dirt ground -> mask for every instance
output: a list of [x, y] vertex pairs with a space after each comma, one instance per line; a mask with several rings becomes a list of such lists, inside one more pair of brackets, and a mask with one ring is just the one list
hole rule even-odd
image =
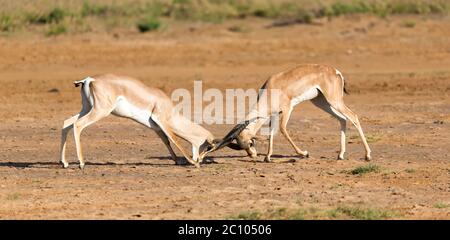
[[[351, 16], [313, 24], [268, 28], [270, 21], [257, 19], [231, 21], [221, 24], [174, 24], [166, 30], [156, 33], [141, 34], [120, 30], [108, 34], [90, 33], [47, 38], [31, 34], [22, 34], [0, 38], [0, 195], [0, 219], [224, 219], [251, 212], [272, 218], [270, 213], [282, 209], [307, 211], [305, 218], [334, 218], [328, 212], [341, 206], [386, 211], [395, 219], [450, 219], [450, 39], [450, 19], [439, 17], [391, 17], [387, 18]], [[200, 168], [174, 165], [166, 148], [153, 131], [131, 121], [111, 116], [86, 129], [81, 139], [87, 164], [84, 172], [78, 169], [73, 140], [69, 134], [67, 157], [71, 164], [69, 169], [62, 169], [59, 163], [60, 130], [64, 120], [79, 112], [81, 104], [78, 90], [72, 82], [91, 75], [109, 72], [137, 77], [149, 85], [162, 88], [168, 94], [176, 88], [193, 89], [193, 80], [202, 79], [206, 88], [258, 88], [268, 76], [302, 63], [322, 63], [337, 67], [345, 76], [350, 94], [345, 97], [346, 104], [358, 114], [373, 151], [373, 163], [380, 167], [380, 171], [361, 175], [352, 175], [348, 171], [367, 164], [363, 159], [364, 151], [354, 128], [349, 125], [346, 161], [336, 161], [339, 144], [339, 123], [308, 102], [297, 106], [289, 123], [288, 128], [296, 143], [310, 152], [310, 159], [300, 159], [282, 135], [275, 136], [274, 163], [263, 163], [267, 143], [258, 143], [259, 158], [254, 161], [242, 152], [225, 149], [211, 155], [216, 163], [205, 164]], [[223, 136], [233, 125], [203, 125], [217, 136]], [[245, 31], [235, 32], [227, 30], [234, 25], [244, 26]], [[416, 21], [415, 27], [404, 27], [404, 21]]]

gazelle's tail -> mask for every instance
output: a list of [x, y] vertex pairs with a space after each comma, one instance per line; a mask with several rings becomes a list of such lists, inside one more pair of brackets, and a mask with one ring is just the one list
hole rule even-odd
[[341, 72], [340, 71], [336, 69], [336, 73], [341, 79], [343, 83], [343, 89], [344, 93], [349, 95], [349, 94], [346, 88], [346, 81], [345, 81], [343, 76]]
[[74, 83], [75, 87], [79, 87], [80, 85], [82, 86], [87, 83], [88, 84], [93, 81], [94, 81], [94, 79], [90, 77], [88, 77], [82, 80], [76, 81]]

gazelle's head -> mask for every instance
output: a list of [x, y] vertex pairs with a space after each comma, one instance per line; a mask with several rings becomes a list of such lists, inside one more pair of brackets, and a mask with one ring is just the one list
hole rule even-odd
[[[255, 138], [246, 127], [252, 122], [259, 118], [259, 117], [247, 120], [242, 123], [238, 124], [222, 139], [215, 139], [207, 143], [205, 141], [203, 148], [201, 146], [200, 152], [201, 152], [200, 156], [203, 158], [207, 153], [215, 151], [220, 149], [226, 146], [236, 150], [246, 150], [249, 156], [256, 157], [257, 154], [255, 146], [256, 140]], [[236, 140], [236, 143], [232, 142]]]
[[253, 158], [257, 157], [256, 144], [256, 136], [251, 133], [248, 129], [244, 129], [236, 138], [236, 142], [238, 143], [233, 145], [235, 146], [228, 146], [231, 148], [237, 150], [245, 150], [249, 156]]

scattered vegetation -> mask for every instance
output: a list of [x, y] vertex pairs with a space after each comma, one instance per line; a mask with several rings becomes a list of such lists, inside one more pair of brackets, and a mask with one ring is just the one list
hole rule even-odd
[[376, 173], [380, 171], [380, 167], [378, 165], [372, 164], [368, 164], [366, 165], [357, 167], [349, 171], [344, 171], [347, 173], [354, 175], [361, 175], [359, 176], [369, 173], [374, 172]]
[[414, 28], [416, 26], [416, 22], [414, 21], [406, 21], [402, 23], [402, 26], [408, 28]]
[[66, 11], [61, 8], [57, 7], [46, 13], [29, 13], [26, 15], [26, 19], [28, 23], [37, 24], [49, 24], [58, 23], [62, 21], [68, 14]]
[[92, 16], [105, 16], [107, 13], [109, 9], [107, 5], [92, 4], [88, 1], [84, 1], [83, 5], [81, 9], [80, 15], [83, 17]]
[[13, 193], [11, 194], [10, 194], [6, 196], [6, 200], [13, 201], [20, 199], [21, 195], [22, 194], [17, 193]]
[[228, 218], [230, 219], [235, 220], [257, 220], [261, 219], [261, 213], [260, 213], [257, 211], [248, 211], [240, 213], [236, 216], [232, 216]]
[[228, 28], [228, 30], [232, 32], [238, 32], [240, 33], [244, 32], [248, 32], [251, 30], [247, 27], [242, 25], [234, 25]]
[[1, 32], [5, 32], [12, 31], [14, 26], [13, 27], [13, 22], [11, 17], [8, 15], [0, 15], [0, 30]]
[[[385, 0], [338, 0], [328, 1], [324, 3], [319, 1], [313, 2], [302, 0], [288, 0], [284, 1], [270, 0], [164, 0], [138, 1], [116, 1], [100, 3], [86, 0], [82, 2], [74, 2], [68, 1], [67, 3], [51, 0], [48, 7], [36, 4], [36, 10], [23, 10], [20, 4], [14, 9], [0, 10], [0, 31], [10, 31], [14, 29], [31, 25], [59, 24], [63, 22], [70, 24], [79, 24], [80, 20], [84, 21], [94, 19], [105, 24], [112, 21], [129, 26], [128, 21], [133, 21], [140, 31], [149, 31], [159, 28], [160, 24], [158, 19], [165, 18], [186, 21], [197, 21], [219, 23], [229, 19], [240, 19], [250, 17], [267, 18], [275, 20], [273, 26], [283, 26], [291, 24], [306, 24], [313, 23], [316, 18], [326, 17], [330, 18], [350, 14], [371, 14], [383, 17], [398, 14], [412, 14], [416, 15], [437, 14], [446, 15], [450, 13], [450, 2], [443, 0], [395, 0], [391, 1]], [[415, 23], [407, 22], [404, 27], [414, 27]], [[14, 19], [7, 14], [17, 15]]]
[[331, 218], [336, 218], [341, 219], [346, 218], [364, 220], [375, 220], [392, 218], [394, 215], [392, 212], [383, 210], [373, 209], [365, 209], [358, 207], [350, 207], [342, 206], [335, 209], [328, 211], [328, 216]]
[[262, 213], [257, 211], [245, 212], [240, 213], [236, 216], [229, 217], [229, 219], [252, 220], [268, 219], [279, 220], [294, 220], [317, 219], [351, 219], [370, 220], [387, 219], [397, 216], [392, 212], [387, 210], [383, 210], [371, 208], [366, 208], [345, 206], [341, 206], [336, 208], [327, 210], [320, 210], [315, 208], [303, 209], [305, 208], [293, 209], [282, 208], [270, 209]]
[[144, 19], [137, 23], [137, 27], [140, 32], [146, 32], [156, 30], [160, 28], [161, 24], [161, 23], [157, 18], [151, 17], [147, 17], [149, 18]]
[[449, 208], [450, 206], [450, 204], [441, 203], [437, 203], [433, 206], [436, 208], [440, 209]]
[[409, 173], [414, 173], [417, 171], [414, 169], [409, 168], [404, 170], [406, 171], [404, 172]]
[[67, 32], [68, 30], [66, 26], [67, 25], [61, 24], [52, 24], [51, 26], [50, 24], [48, 31], [46, 32], [46, 36], [54, 36], [62, 34]]

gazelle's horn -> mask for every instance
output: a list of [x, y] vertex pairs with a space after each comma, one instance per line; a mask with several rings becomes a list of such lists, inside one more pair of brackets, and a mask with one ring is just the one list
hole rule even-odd
[[230, 144], [246, 127], [252, 122], [260, 118], [261, 117], [256, 117], [249, 120], [245, 120], [245, 121], [236, 125], [220, 142], [216, 144], [214, 148], [210, 150], [210, 152], [215, 151], [224, 147]]

